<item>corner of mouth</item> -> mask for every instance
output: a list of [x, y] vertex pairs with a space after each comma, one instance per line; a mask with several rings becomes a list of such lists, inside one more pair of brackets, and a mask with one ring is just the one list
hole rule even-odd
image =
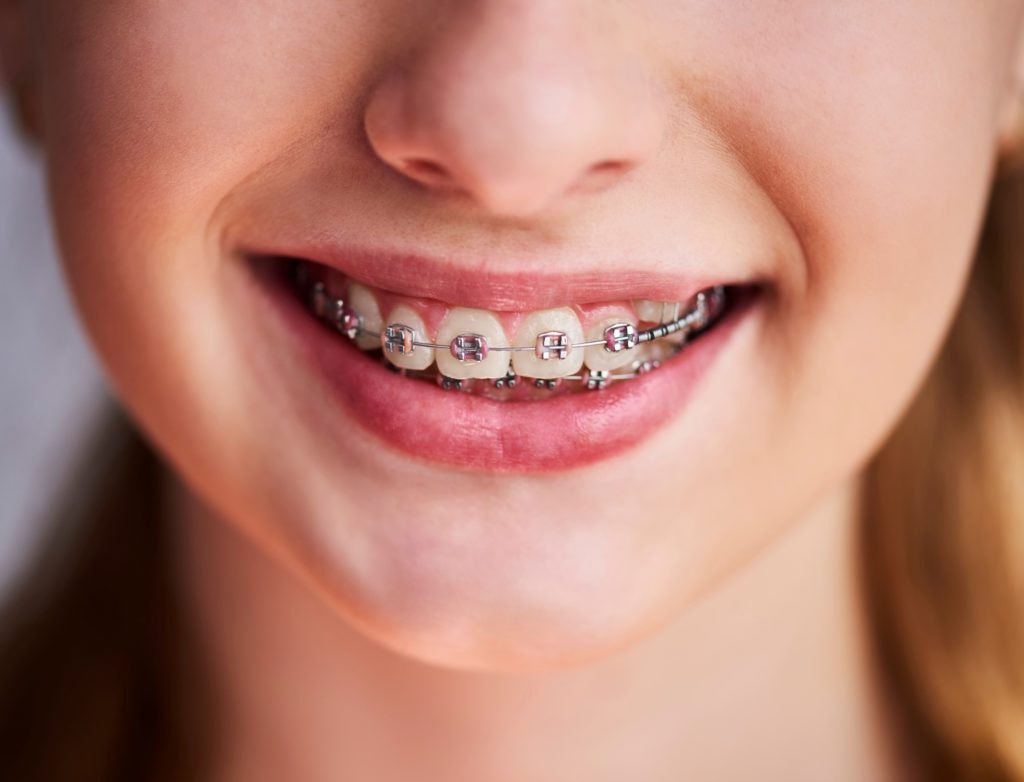
[[[693, 313], [678, 312], [676, 334], [660, 334], [666, 323], [629, 322], [598, 323], [598, 339], [585, 348], [567, 333], [586, 324], [586, 317], [562, 313], [558, 335], [570, 343], [566, 355], [552, 350], [555, 361], [540, 360], [542, 343], [555, 329], [543, 326], [550, 313], [499, 313], [505, 322], [518, 322], [523, 329], [547, 329], [524, 340], [521, 331], [500, 338], [498, 316], [436, 302], [430, 303], [382, 290], [376, 312], [366, 286], [333, 268], [307, 258], [264, 254], [249, 257], [257, 286], [283, 316], [294, 345], [339, 398], [345, 417], [400, 452], [428, 462], [465, 469], [504, 472], [557, 472], [607, 459], [640, 443], [686, 407], [686, 401], [745, 315], [762, 296], [765, 286], [759, 282], [722, 283], [697, 292], [720, 301], [706, 322], [689, 323]], [[530, 367], [556, 367], [552, 373], [524, 371], [512, 358], [516, 353], [537, 358]], [[672, 337], [683, 337], [663, 359], [641, 354], [639, 349], [668, 345]], [[434, 305], [446, 314], [435, 320], [456, 328], [450, 334], [426, 323]], [[487, 365], [480, 336], [502, 360], [498, 367]], [[560, 360], [575, 355], [577, 363], [572, 369], [558, 370]], [[624, 341], [622, 352], [604, 349], [620, 339]], [[325, 410], [325, 426], [334, 417]]]

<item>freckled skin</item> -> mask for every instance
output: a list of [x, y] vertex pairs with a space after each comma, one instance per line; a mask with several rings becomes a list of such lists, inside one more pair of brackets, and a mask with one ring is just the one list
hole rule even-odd
[[[853, 477], [903, 412], [938, 349], [963, 287], [986, 196], [992, 158], [1010, 91], [1022, 4], [1014, 0], [839, 0], [478, 3], [203, 0], [36, 1], [24, 26], [37, 60], [46, 162], [56, 228], [75, 302], [119, 395], [195, 491], [261, 547], [296, 567], [365, 632], [404, 654], [458, 666], [501, 669], [551, 666], [600, 656], [664, 623], [753, 552], [767, 545], [833, 487]], [[241, 246], [280, 234], [307, 236], [326, 231], [364, 246], [397, 246], [500, 272], [708, 272], [768, 278], [772, 293], [690, 401], [655, 437], [609, 460], [556, 476], [481, 475], [410, 461], [354, 427], [309, 366], [284, 351], [274, 324], [246, 322]]]

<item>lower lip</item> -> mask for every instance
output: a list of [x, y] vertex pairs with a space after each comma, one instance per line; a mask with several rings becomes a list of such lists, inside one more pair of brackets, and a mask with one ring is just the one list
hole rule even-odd
[[685, 408], [692, 394], [734, 332], [760, 298], [759, 289], [730, 306], [723, 319], [656, 371], [638, 380], [620, 381], [601, 391], [566, 394], [541, 401], [498, 401], [465, 393], [441, 390], [435, 384], [403, 377], [385, 368], [375, 356], [362, 352], [347, 339], [324, 326], [308, 312], [282, 276], [257, 268], [258, 286], [293, 337], [295, 348], [327, 381], [350, 416], [366, 430], [401, 453], [430, 463], [486, 472], [554, 473], [610, 459], [642, 443]]

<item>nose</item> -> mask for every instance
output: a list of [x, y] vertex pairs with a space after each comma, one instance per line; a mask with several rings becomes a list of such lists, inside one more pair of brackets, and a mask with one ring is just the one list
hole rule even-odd
[[611, 19], [595, 20], [589, 4], [560, 0], [483, 0], [457, 4], [450, 18], [384, 74], [371, 90], [364, 117], [365, 130], [376, 155], [397, 172], [433, 191], [462, 193], [493, 214], [525, 216], [550, 208], [569, 195], [609, 189], [655, 153], [663, 133], [664, 117], [657, 88], [639, 47], [615, 30]]

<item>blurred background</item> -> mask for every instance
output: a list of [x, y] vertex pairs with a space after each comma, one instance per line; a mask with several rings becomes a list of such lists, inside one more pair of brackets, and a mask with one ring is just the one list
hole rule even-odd
[[105, 387], [75, 319], [57, 261], [46, 210], [41, 160], [16, 137], [7, 112], [0, 111], [0, 306], [4, 315], [0, 319], [0, 460], [0, 590], [7, 588], [31, 556], [52, 498], [57, 494], [104, 399]]

